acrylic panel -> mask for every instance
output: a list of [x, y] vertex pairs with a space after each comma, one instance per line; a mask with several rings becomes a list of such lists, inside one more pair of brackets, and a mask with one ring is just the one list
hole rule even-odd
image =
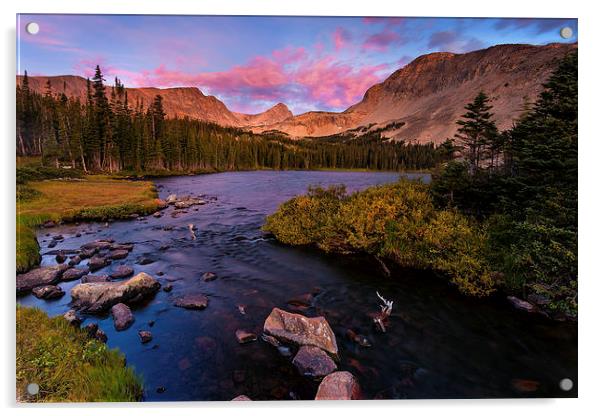
[[18, 402], [442, 399], [577, 397], [577, 19], [461, 18], [18, 14], [17, 18], [16, 131], [17, 224], [16, 281], [16, 393]]

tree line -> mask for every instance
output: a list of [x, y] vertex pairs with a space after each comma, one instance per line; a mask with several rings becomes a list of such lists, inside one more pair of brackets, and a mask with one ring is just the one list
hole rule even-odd
[[481, 93], [465, 107], [467, 111], [458, 123], [459, 127], [456, 139], [462, 149], [464, 160], [450, 162], [435, 175], [431, 189], [433, 195], [441, 206], [455, 208], [473, 217], [485, 226], [489, 237], [490, 261], [503, 273], [505, 280], [525, 297], [547, 310], [577, 316], [577, 279], [578, 137], [578, 89], [577, 85], [578, 62], [576, 51], [566, 57], [543, 86], [543, 90], [535, 104], [521, 116], [510, 129], [500, 132], [493, 121], [493, 109], [486, 94]]
[[49, 80], [44, 94], [31, 90], [26, 72], [17, 90], [17, 154], [25, 156], [41, 156], [44, 164], [59, 167], [67, 165], [88, 172], [157, 172], [161, 171], [192, 172], [258, 169], [264, 168], [285, 169], [358, 168], [380, 170], [426, 169], [452, 157], [449, 145], [437, 147], [431, 144], [419, 144], [389, 143], [377, 137], [349, 142], [328, 142], [314, 139], [292, 140], [276, 133], [257, 135], [240, 129], [221, 126], [188, 118], [168, 118], [165, 113], [161, 96], [157, 95], [147, 108], [141, 101], [130, 103], [125, 85], [116, 77], [114, 86], [108, 93], [100, 67], [96, 66], [95, 77], [87, 80], [85, 99], [67, 97], [65, 93], [54, 94]]

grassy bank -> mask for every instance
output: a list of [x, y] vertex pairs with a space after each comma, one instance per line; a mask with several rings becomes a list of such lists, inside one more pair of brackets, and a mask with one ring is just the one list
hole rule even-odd
[[[128, 401], [140, 400], [142, 393], [142, 384], [131, 368], [126, 367], [124, 356], [116, 350], [111, 350], [103, 343], [90, 339], [84, 331], [69, 325], [62, 317], [50, 318], [43, 312], [33, 308], [17, 307], [16, 320], [17, 349], [16, 349], [17, 393], [19, 401], [52, 402]], [[28, 383], [37, 383], [40, 387], [40, 393], [35, 396], [28, 396], [26, 390]]]
[[320, 188], [311, 189], [307, 195], [296, 197], [280, 206], [277, 212], [267, 218], [264, 230], [273, 233], [280, 242], [293, 245], [314, 245], [325, 251], [344, 254], [365, 253], [393, 262], [403, 267], [432, 270], [448, 280], [462, 292], [469, 295], [480, 296], [488, 295], [494, 291], [496, 282], [486, 260], [486, 235], [479, 226], [455, 210], [442, 210], [435, 208], [427, 186], [417, 183], [403, 180], [395, 184], [376, 186], [347, 196], [343, 187], [333, 187], [325, 190]]
[[35, 236], [34, 228], [46, 221], [76, 221], [116, 219], [125, 218], [134, 213], [143, 214], [148, 214], [155, 211], [159, 203], [156, 191], [152, 182], [116, 180], [100, 176], [88, 176], [84, 179], [32, 181], [19, 185], [17, 209], [17, 271], [25, 271], [37, 264], [39, 260], [39, 249]]

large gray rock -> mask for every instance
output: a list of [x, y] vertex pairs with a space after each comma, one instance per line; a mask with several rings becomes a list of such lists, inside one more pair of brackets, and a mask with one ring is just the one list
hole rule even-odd
[[337, 369], [335, 362], [320, 348], [311, 346], [302, 346], [294, 358], [293, 363], [301, 375], [312, 377], [323, 377], [331, 373]]
[[338, 349], [335, 335], [324, 317], [309, 318], [299, 314], [295, 314], [284, 311], [278, 308], [274, 308], [264, 323], [264, 332], [286, 342], [301, 346], [305, 345], [318, 347], [335, 356], [338, 354]]
[[134, 321], [134, 317], [129, 307], [122, 303], [118, 303], [111, 308], [111, 313], [114, 322], [114, 326], [117, 331], [121, 331], [126, 329], [130, 327]]
[[359, 400], [361, 397], [361, 392], [359, 384], [354, 376], [350, 373], [346, 371], [337, 371], [326, 376], [319, 385], [315, 400]]
[[64, 271], [68, 269], [70, 266], [62, 264], [62, 265], [38, 267], [26, 273], [17, 275], [16, 278], [16, 290], [17, 294], [24, 294], [29, 292], [35, 287], [55, 284], [59, 282]]
[[73, 306], [91, 313], [96, 313], [106, 311], [114, 305], [118, 303], [127, 303], [132, 300], [149, 297], [155, 294], [160, 289], [160, 283], [149, 275], [143, 272], [125, 281], [117, 282], [82, 283], [72, 288], [71, 291]]

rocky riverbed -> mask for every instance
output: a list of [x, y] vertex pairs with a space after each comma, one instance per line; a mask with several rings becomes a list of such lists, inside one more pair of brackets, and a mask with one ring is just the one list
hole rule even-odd
[[[510, 309], [505, 299], [482, 301], [464, 298], [425, 272], [409, 273], [386, 279], [377, 265], [349, 258], [329, 257], [316, 251], [281, 246], [259, 231], [266, 215], [287, 199], [306, 190], [308, 185], [345, 183], [352, 190], [397, 179], [390, 173], [298, 172], [243, 172], [157, 180], [161, 198], [168, 202], [167, 208], [147, 217], [136, 216], [128, 221], [55, 226], [38, 231], [43, 259], [41, 268], [17, 277], [18, 302], [34, 305], [88, 329], [90, 335], [121, 349], [132, 366], [145, 378], [145, 400], [247, 400], [365, 398], [436, 398], [576, 396], [576, 391], [562, 392], [557, 383], [567, 377], [577, 381], [576, 325], [552, 322], [527, 312]], [[374, 324], [386, 300], [394, 301], [391, 314], [382, 325]]]

